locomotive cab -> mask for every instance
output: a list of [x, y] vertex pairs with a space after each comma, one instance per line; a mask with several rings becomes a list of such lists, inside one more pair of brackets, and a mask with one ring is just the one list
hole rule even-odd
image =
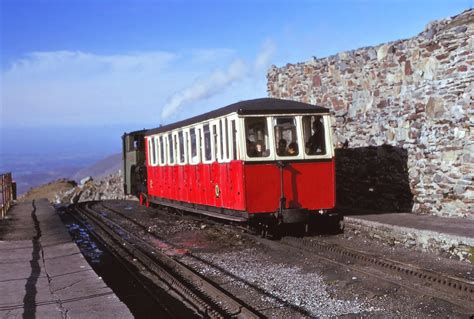
[[122, 137], [123, 147], [123, 167], [124, 193], [128, 195], [133, 195], [137, 196], [142, 192], [146, 192], [146, 180], [147, 175], [145, 161], [145, 144], [144, 140], [145, 130], [139, 131], [129, 133], [125, 133]]

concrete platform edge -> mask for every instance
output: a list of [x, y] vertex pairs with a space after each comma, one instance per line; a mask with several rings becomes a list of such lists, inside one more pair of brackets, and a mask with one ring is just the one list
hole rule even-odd
[[352, 231], [356, 235], [364, 235], [372, 239], [378, 240], [391, 245], [401, 245], [410, 248], [415, 248], [422, 251], [433, 252], [441, 256], [454, 258], [469, 263], [474, 263], [474, 238], [465, 237], [428, 230], [423, 230], [395, 225], [386, 224], [381, 222], [358, 219], [357, 217], [345, 216], [344, 221], [346, 231]]

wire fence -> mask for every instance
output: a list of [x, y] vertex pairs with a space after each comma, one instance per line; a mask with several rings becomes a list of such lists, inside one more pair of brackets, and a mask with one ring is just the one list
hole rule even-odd
[[5, 174], [0, 174], [0, 219], [4, 219], [8, 211], [12, 205], [15, 196], [14, 193], [14, 186], [12, 182], [12, 177], [11, 173], [3, 173]]

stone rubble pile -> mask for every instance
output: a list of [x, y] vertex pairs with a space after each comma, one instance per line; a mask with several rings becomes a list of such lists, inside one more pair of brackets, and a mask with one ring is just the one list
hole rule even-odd
[[99, 180], [93, 180], [93, 178], [89, 176], [81, 180], [80, 184], [68, 191], [56, 194], [55, 203], [64, 205], [87, 201], [92, 201], [112, 199], [137, 199], [133, 196], [125, 195], [123, 189], [123, 178], [120, 170], [115, 173], [109, 175]]
[[[316, 59], [303, 63], [291, 64], [279, 68], [272, 66], [267, 75], [269, 96], [306, 102], [330, 108], [333, 115], [333, 124], [336, 146], [341, 147], [345, 142], [349, 149], [358, 149], [357, 157], [350, 153], [339, 161], [337, 182], [348, 190], [338, 190], [338, 199], [350, 194], [350, 189], [366, 188], [366, 196], [370, 195], [370, 189], [379, 188], [378, 201], [389, 210], [394, 206], [390, 191], [391, 182], [398, 185], [397, 189], [407, 189], [408, 193], [401, 197], [412, 196], [411, 210], [417, 213], [474, 218], [474, 130], [474, 10], [470, 9], [454, 17], [430, 23], [424, 31], [412, 38], [340, 53], [326, 58]], [[356, 181], [347, 181], [343, 178], [353, 176], [354, 167], [363, 170], [372, 170], [370, 161], [360, 161], [360, 154], [364, 149], [384, 146], [395, 148], [395, 153], [406, 154], [406, 163], [395, 170], [381, 166], [374, 170], [385, 173], [386, 185], [377, 184], [377, 180], [365, 181], [362, 173]], [[364, 202], [364, 198], [346, 198], [349, 205]]]

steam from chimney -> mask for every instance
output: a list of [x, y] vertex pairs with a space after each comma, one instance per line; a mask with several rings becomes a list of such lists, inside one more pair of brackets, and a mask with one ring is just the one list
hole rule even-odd
[[209, 98], [221, 92], [234, 83], [245, 79], [252, 75], [260, 72], [269, 66], [269, 62], [275, 51], [276, 47], [273, 41], [269, 39], [264, 42], [261, 50], [256, 58], [252, 69], [244, 60], [237, 59], [232, 62], [226, 70], [218, 70], [214, 72], [209, 76], [205, 78], [198, 79], [194, 84], [171, 96], [163, 108], [161, 115], [161, 119], [167, 119], [175, 113], [185, 104]]

